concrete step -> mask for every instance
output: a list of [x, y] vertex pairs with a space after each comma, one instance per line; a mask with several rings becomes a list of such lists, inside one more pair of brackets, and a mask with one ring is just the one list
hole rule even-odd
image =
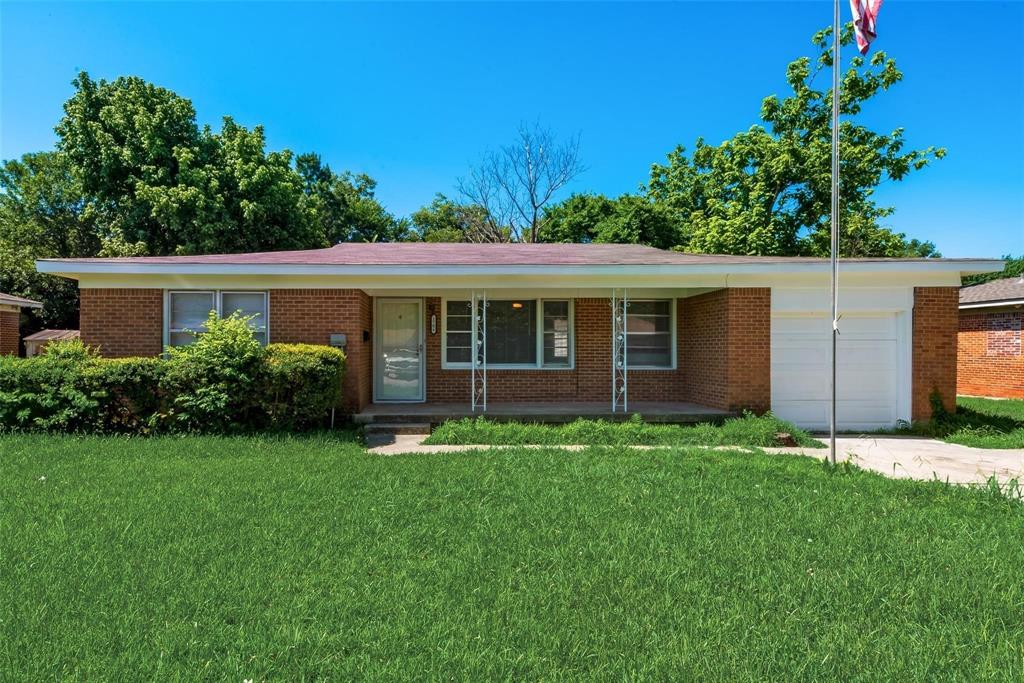
[[372, 434], [389, 434], [393, 435], [397, 434], [410, 435], [429, 435], [431, 431], [431, 424], [428, 422], [377, 422], [375, 421], [363, 424], [364, 433], [368, 436]]

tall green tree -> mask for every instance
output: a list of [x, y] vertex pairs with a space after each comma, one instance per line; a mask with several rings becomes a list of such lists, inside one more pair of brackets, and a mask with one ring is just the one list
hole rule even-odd
[[191, 102], [164, 88], [156, 86], [137, 77], [120, 77], [111, 82], [94, 80], [84, 71], [73, 82], [75, 93], [64, 105], [64, 116], [57, 126], [58, 148], [66, 157], [80, 180], [89, 211], [94, 213], [110, 236], [132, 243], [139, 242], [152, 254], [172, 254], [180, 243], [177, 235], [154, 214], [154, 206], [144, 190], [156, 188], [174, 188], [179, 184], [180, 158], [198, 154], [200, 134]]
[[311, 212], [304, 206], [302, 180], [292, 167], [292, 155], [288, 150], [268, 153], [265, 148], [265, 137], [262, 125], [249, 130], [225, 116], [220, 134], [204, 129], [195, 148], [176, 148], [177, 175], [174, 184], [137, 183], [137, 196], [151, 208], [151, 214], [163, 231], [170, 236], [175, 253], [211, 253], [313, 248], [326, 245], [326, 241]]
[[102, 248], [95, 215], [87, 210], [85, 197], [79, 180], [65, 157], [57, 152], [26, 153], [21, 159], [5, 161], [0, 172], [0, 291], [42, 301], [45, 308], [28, 312], [34, 329], [44, 326], [64, 328], [77, 328], [77, 284], [66, 279], [39, 273], [35, 267], [35, 259], [43, 258], [95, 256]]
[[366, 174], [353, 174], [347, 171], [339, 174], [323, 163], [319, 155], [308, 153], [296, 157], [296, 170], [301, 178], [305, 202], [311, 213], [313, 221], [322, 229], [329, 243], [353, 242], [395, 241], [405, 239], [410, 229], [409, 222], [396, 218], [385, 209], [375, 197], [376, 181]]
[[[831, 28], [817, 33], [812, 41], [818, 52], [816, 58], [801, 57], [789, 65], [786, 76], [791, 92], [783, 98], [772, 95], [763, 100], [760, 115], [763, 122], [715, 146], [698, 139], [691, 154], [680, 146], [668, 155], [668, 163], [653, 165], [648, 192], [653, 201], [670, 209], [680, 227], [680, 247], [691, 251], [734, 254], [827, 255], [829, 245], [831, 121], [832, 101], [828, 75], [832, 62], [830, 47]], [[933, 147], [906, 152], [903, 128], [880, 134], [856, 122], [866, 102], [897, 84], [903, 78], [894, 61], [878, 51], [868, 59], [856, 55], [842, 76], [841, 115], [841, 249], [845, 256], [885, 256], [936, 255], [932, 243], [911, 241], [883, 226], [895, 209], [875, 203], [874, 189], [885, 180], [898, 181], [945, 155], [945, 149]], [[853, 41], [852, 25], [846, 26], [840, 39], [844, 46]]]
[[485, 242], [496, 241], [491, 237], [497, 233], [501, 238], [497, 241], [508, 242], [511, 237], [511, 231], [508, 227], [496, 226], [485, 208], [479, 205], [459, 203], [438, 192], [431, 204], [421, 208], [411, 215], [412, 230], [410, 238], [427, 242]]
[[679, 229], [668, 210], [645, 197], [626, 194], [614, 200], [599, 194], [576, 194], [546, 210], [543, 224], [537, 240], [544, 242], [577, 242], [642, 244], [670, 250], [679, 243]]

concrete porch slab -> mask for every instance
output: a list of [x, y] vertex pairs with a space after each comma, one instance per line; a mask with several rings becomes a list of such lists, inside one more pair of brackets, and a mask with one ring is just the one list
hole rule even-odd
[[357, 424], [368, 424], [376, 422], [400, 423], [405, 422], [427, 422], [437, 424], [449, 419], [458, 419], [483, 415], [489, 420], [558, 423], [571, 422], [581, 417], [614, 421], [627, 420], [632, 414], [640, 414], [646, 422], [675, 423], [719, 422], [737, 413], [686, 402], [630, 402], [628, 413], [611, 413], [610, 402], [539, 402], [489, 403], [486, 411], [473, 412], [467, 402], [425, 403], [372, 403], [352, 417]]

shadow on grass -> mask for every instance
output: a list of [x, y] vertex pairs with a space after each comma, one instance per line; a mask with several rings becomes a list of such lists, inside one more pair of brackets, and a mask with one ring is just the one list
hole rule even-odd
[[898, 429], [892, 433], [941, 439], [953, 443], [981, 448], [1024, 448], [1024, 401], [960, 397], [957, 401], [957, 413], [940, 412], [935, 419], [925, 422], [918, 422]]

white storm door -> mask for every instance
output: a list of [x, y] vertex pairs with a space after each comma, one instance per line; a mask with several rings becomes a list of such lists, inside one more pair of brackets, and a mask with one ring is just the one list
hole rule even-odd
[[422, 299], [396, 299], [378, 298], [374, 326], [376, 331], [375, 348], [375, 401], [409, 402], [422, 401], [424, 397], [423, 328]]

